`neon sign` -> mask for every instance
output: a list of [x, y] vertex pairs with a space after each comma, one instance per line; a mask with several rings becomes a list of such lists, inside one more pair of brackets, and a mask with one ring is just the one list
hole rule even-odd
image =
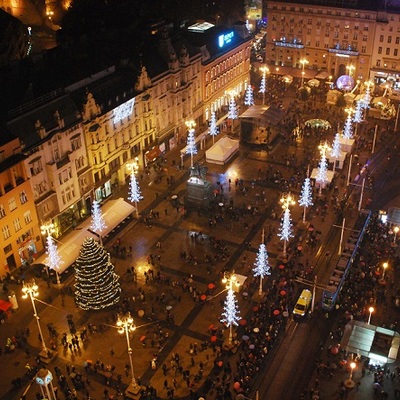
[[113, 110], [113, 123], [115, 124], [118, 122], [131, 115], [133, 111], [133, 107], [136, 99], [132, 99], [127, 102], [122, 104]]
[[221, 49], [224, 45], [225, 45], [231, 42], [234, 36], [234, 32], [232, 31], [226, 34], [223, 34], [218, 36], [218, 44]]

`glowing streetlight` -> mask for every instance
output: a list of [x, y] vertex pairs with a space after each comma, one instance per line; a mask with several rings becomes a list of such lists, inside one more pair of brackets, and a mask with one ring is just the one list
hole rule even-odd
[[352, 65], [346, 66], [346, 68], [349, 72], [349, 76], [352, 77], [353, 73], [354, 69], [355, 71], [355, 66], [351, 64]]
[[129, 333], [135, 331], [136, 329], [133, 318], [131, 316], [129, 312], [126, 316], [119, 315], [117, 321], [118, 333], [123, 334], [125, 333], [127, 342], [132, 378], [130, 386], [132, 387], [132, 392], [139, 392], [140, 388], [136, 381], [134, 373], [132, 355], [133, 351], [130, 344], [130, 340]]
[[62, 263], [52, 236], [55, 232], [55, 228], [54, 224], [50, 221], [50, 222], [44, 224], [40, 227], [42, 235], [47, 235], [46, 241], [47, 245], [47, 249], [48, 257], [47, 263], [49, 263], [50, 269], [53, 269], [55, 271], [57, 284], [60, 285], [60, 279], [58, 271], [59, 264]]
[[384, 279], [386, 270], [388, 267], [388, 263], [386, 262], [385, 261], [382, 265], [383, 269], [382, 278], [383, 281]]
[[353, 372], [353, 371], [356, 367], [356, 363], [355, 362], [351, 362], [350, 365], [350, 372], [349, 379], [352, 380]]
[[300, 59], [300, 61], [299, 61], [302, 66], [302, 79], [301, 84], [303, 87], [304, 83], [305, 67], [309, 62], [308, 60], [303, 58], [304, 59]]
[[23, 294], [22, 298], [25, 299], [29, 297], [31, 301], [38, 328], [39, 334], [41, 341], [42, 347], [45, 354], [47, 357], [48, 351], [44, 339], [40, 325], [39, 318], [36, 308], [34, 299], [39, 295], [38, 288], [36, 284], [34, 279], [33, 279], [29, 282], [25, 282], [24, 281], [22, 290]]
[[228, 340], [229, 344], [232, 344], [233, 335], [232, 330], [232, 326], [233, 324], [237, 325], [239, 318], [239, 311], [238, 311], [235, 297], [233, 287], [235, 286], [239, 288], [240, 284], [234, 272], [232, 273], [224, 272], [224, 277], [221, 282], [226, 285], [226, 288], [228, 292], [225, 304], [223, 316], [225, 321], [229, 327], [229, 338]]
[[374, 307], [370, 306], [368, 310], [369, 310], [369, 315], [367, 324], [370, 324], [372, 314], [375, 310]]
[[400, 229], [397, 225], [396, 228], [395, 226], [393, 230], [394, 234], [393, 243], [396, 243], [397, 235], [398, 231], [399, 232]]

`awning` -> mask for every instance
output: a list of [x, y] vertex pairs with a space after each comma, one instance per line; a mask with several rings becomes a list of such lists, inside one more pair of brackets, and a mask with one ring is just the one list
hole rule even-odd
[[145, 153], [146, 160], [149, 162], [151, 162], [157, 159], [161, 154], [161, 152], [157, 146], [155, 147], [154, 147], [150, 150]]
[[[87, 220], [78, 226], [64, 238], [59, 241], [57, 239], [56, 241], [62, 263], [57, 271], [60, 273], [64, 272], [67, 268], [73, 264], [78, 257], [81, 246], [85, 238], [92, 237], [98, 239], [97, 235], [89, 231], [92, 222], [92, 218], [88, 218]], [[101, 208], [106, 227], [107, 227], [102, 233], [102, 237], [106, 236], [124, 220], [135, 211], [135, 208], [130, 204], [126, 202], [123, 198], [118, 198], [120, 199], [107, 201]], [[47, 261], [47, 253], [36, 259], [34, 264], [42, 264], [46, 265]]]
[[359, 321], [352, 320], [346, 324], [341, 343], [341, 347], [347, 351], [364, 356], [382, 363], [392, 363], [396, 361], [400, 342], [400, 336], [397, 332], [387, 329], [379, 327]]
[[322, 71], [318, 73], [315, 77], [317, 79], [321, 79], [321, 80], [325, 79], [329, 77], [329, 73], [325, 71]]

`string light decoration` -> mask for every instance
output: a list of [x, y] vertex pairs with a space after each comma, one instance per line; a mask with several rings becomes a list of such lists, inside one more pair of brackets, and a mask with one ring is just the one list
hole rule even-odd
[[234, 93], [230, 93], [229, 107], [228, 110], [228, 119], [229, 119], [233, 120], [238, 118], [238, 112], [237, 114], [236, 104], [235, 100]]
[[360, 100], [358, 100], [356, 104], [356, 107], [354, 116], [353, 120], [355, 123], [359, 123], [362, 122], [363, 118], [362, 107], [362, 101]]
[[271, 275], [271, 268], [269, 263], [267, 250], [264, 241], [264, 231], [263, 229], [262, 238], [262, 242], [259, 247], [259, 250], [257, 254], [256, 259], [254, 264], [253, 273], [255, 277], [260, 277], [259, 291], [259, 295], [263, 294], [262, 293], [262, 282], [264, 277], [268, 275]]
[[369, 108], [370, 103], [371, 99], [371, 92], [370, 94], [371, 86], [374, 84], [370, 81], [369, 81], [367, 82], [366, 83], [366, 90], [364, 96], [362, 100], [362, 107], [365, 109]]
[[282, 204], [282, 208], [284, 209], [284, 213], [282, 217], [278, 235], [279, 239], [284, 241], [283, 256], [286, 257], [286, 248], [288, 240], [293, 237], [291, 217], [289, 206], [296, 204], [290, 193], [289, 195], [282, 197], [280, 201]]
[[115, 273], [115, 269], [110, 260], [110, 254], [96, 241], [92, 238], [86, 238], [83, 243], [81, 248], [79, 257], [75, 260], [75, 301], [78, 307], [84, 310], [98, 310], [107, 308], [118, 303], [120, 299], [121, 290], [119, 280], [119, 276]]
[[333, 159], [334, 159], [333, 168], [333, 173], [335, 170], [336, 164], [336, 160], [340, 158], [342, 153], [341, 151], [340, 134], [338, 133], [336, 133], [334, 140], [332, 144], [332, 148], [330, 154]]
[[239, 286], [236, 276], [233, 272], [232, 274], [225, 273], [224, 277], [222, 282], [226, 284], [227, 291], [227, 296], [224, 303], [224, 308], [222, 313], [221, 322], [225, 323], [229, 328], [229, 344], [231, 344], [233, 338], [232, 327], [233, 325], [237, 326], [240, 319], [240, 313], [235, 295], [233, 288], [233, 284]]
[[351, 116], [352, 112], [349, 108], [348, 112], [348, 116], [345, 122], [343, 133], [343, 137], [346, 139], [352, 139], [353, 135], [352, 118]]
[[321, 157], [317, 173], [316, 180], [319, 184], [319, 192], [321, 195], [322, 191], [322, 187], [324, 184], [328, 179], [328, 173], [327, 175], [328, 165], [326, 156], [326, 152], [329, 148], [329, 147], [326, 142], [324, 145], [319, 146], [319, 148], [321, 152]]
[[60, 266], [63, 262], [59, 254], [59, 252], [57, 246], [54, 241], [53, 237], [49, 234], [46, 239], [47, 249], [46, 253], [48, 254], [48, 259], [47, 257], [46, 263], [49, 267], [49, 268], [54, 270], [56, 274], [57, 282], [57, 284], [60, 284], [59, 274], [59, 270]]
[[303, 223], [305, 222], [306, 218], [306, 209], [311, 206], [313, 205], [312, 190], [311, 182], [309, 177], [307, 176], [304, 181], [303, 184], [301, 194], [298, 202], [300, 206], [304, 207], [303, 212]]
[[92, 214], [92, 218], [91, 229], [92, 230], [99, 235], [101, 242], [101, 233], [105, 228], [106, 230], [106, 225], [103, 217], [99, 202], [95, 200], [92, 205], [92, 211], [91, 209]]
[[195, 122], [192, 120], [188, 121], [186, 121], [186, 125], [188, 128], [187, 144], [186, 149], [186, 154], [190, 154], [191, 158], [191, 167], [193, 167], [193, 155], [197, 154], [197, 147], [196, 145], [194, 132], [195, 132], [194, 126], [195, 128]]
[[135, 204], [136, 212], [136, 216], [138, 216], [138, 202], [143, 199], [137, 179], [135, 174], [137, 170], [134, 166], [138, 164], [134, 164], [129, 166], [131, 169], [130, 180], [128, 198], [128, 200], [134, 203]]
[[215, 112], [213, 111], [211, 114], [210, 124], [209, 129], [209, 133], [212, 137], [213, 143], [214, 145], [214, 140], [216, 135], [218, 135], [219, 131], [217, 124], [217, 121]]
[[251, 85], [249, 83], [246, 90], [244, 103], [246, 106], [250, 106], [254, 105], [254, 100], [253, 89]]

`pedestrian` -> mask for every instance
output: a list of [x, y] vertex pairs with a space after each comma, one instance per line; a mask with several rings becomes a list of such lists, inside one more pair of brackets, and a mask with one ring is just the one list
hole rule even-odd
[[167, 366], [164, 362], [162, 366], [163, 371], [163, 375], [166, 376], [167, 374]]
[[164, 380], [164, 382], [163, 386], [165, 390], [168, 390], [168, 381], [166, 380]]

